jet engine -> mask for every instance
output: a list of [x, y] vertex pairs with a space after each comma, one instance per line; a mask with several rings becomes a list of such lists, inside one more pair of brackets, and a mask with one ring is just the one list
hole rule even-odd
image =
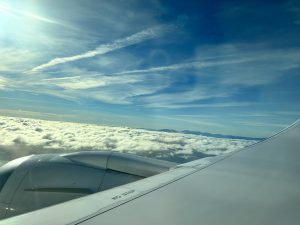
[[0, 168], [0, 219], [6, 218], [35, 210], [91, 194], [109, 189], [132, 182], [166, 171], [175, 166], [175, 163], [154, 159], [146, 158], [130, 154], [113, 152], [81, 152], [65, 154], [52, 154], [32, 155], [16, 159], [4, 165]]

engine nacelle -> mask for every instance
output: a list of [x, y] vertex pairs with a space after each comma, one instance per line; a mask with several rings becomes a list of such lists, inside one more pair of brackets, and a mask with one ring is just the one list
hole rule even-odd
[[35, 210], [56, 204], [87, 195], [112, 188], [148, 177], [168, 170], [177, 164], [160, 160], [141, 157], [129, 154], [113, 152], [98, 152], [81, 152], [65, 154], [52, 154], [34, 155], [20, 158], [9, 162], [0, 168], [0, 219], [6, 218]]

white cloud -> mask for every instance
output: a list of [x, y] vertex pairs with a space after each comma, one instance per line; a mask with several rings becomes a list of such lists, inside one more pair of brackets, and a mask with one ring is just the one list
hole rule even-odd
[[82, 80], [76, 79], [78, 80], [69, 80], [69, 82], [60, 82], [56, 83], [57, 86], [62, 87], [66, 89], [85, 89], [98, 87], [105, 86], [106, 84], [106, 82], [98, 79], [99, 80], [91, 79], [87, 78], [87, 79]]
[[[254, 143], [254, 141], [215, 138], [196, 135], [150, 131], [139, 129], [133, 129], [126, 127], [114, 127], [77, 123], [62, 122], [31, 119], [7, 117], [0, 116], [0, 148], [4, 146], [8, 149], [17, 147], [21, 145], [28, 149], [33, 148], [31, 152], [42, 153], [58, 150], [62, 152], [68, 152], [86, 150], [113, 150], [121, 152], [128, 152], [161, 158], [174, 158], [175, 156], [179, 158], [188, 158], [192, 159], [196, 154], [212, 154], [217, 155], [224, 154]], [[28, 152], [20, 152], [17, 154], [22, 155]]]
[[5, 89], [7, 85], [7, 79], [1, 76], [0, 77], [0, 90], [3, 89]]
[[0, 72], [12, 72], [16, 73], [17, 72], [21, 72], [25, 70], [28, 68], [32, 67], [33, 62], [38, 58], [38, 54], [34, 52], [25, 49], [15, 48], [0, 48], [1, 61], [0, 66]]
[[127, 84], [136, 83], [141, 80], [136, 76], [119, 77], [107, 76], [101, 75], [103, 76], [82, 77], [78, 76], [72, 77], [54, 78], [44, 79], [44, 81], [49, 82], [57, 86], [62, 87], [65, 89], [69, 89], [73, 90], [80, 89], [87, 89], [106, 86], [114, 84], [114, 85], [119, 84]]
[[[45, 93], [53, 95], [55, 94], [61, 94], [61, 97], [66, 99], [71, 98], [79, 99], [82, 98], [92, 98], [104, 102], [114, 104], [131, 104], [134, 100], [135, 97], [152, 94], [169, 86], [170, 84], [170, 77], [157, 74], [150, 76], [143, 74], [129, 74], [116, 76], [110, 75], [98, 75], [92, 72], [77, 69], [74, 73], [75, 76], [67, 77], [45, 78], [39, 81], [33, 82], [31, 84], [34, 90], [38, 89]], [[49, 92], [52, 88], [56, 88], [55, 91]], [[63, 88], [59, 90], [56, 90], [58, 86], [60, 88]], [[76, 75], [81, 74], [83, 75]]]
[[86, 58], [96, 57], [94, 56], [105, 54], [109, 52], [117, 50], [131, 45], [137, 44], [144, 41], [151, 39], [160, 37], [161, 35], [170, 29], [170, 27], [165, 25], [166, 26], [159, 26], [151, 28], [149, 28], [139, 32], [127, 37], [115, 40], [112, 42], [108, 44], [103, 44], [99, 46], [94, 50], [89, 51], [84, 53], [72, 56], [57, 58], [53, 59], [50, 61], [44, 64], [35, 67], [30, 71], [37, 71], [45, 69], [56, 65], [74, 61]]
[[118, 82], [117, 80], [98, 90], [85, 91], [85, 93], [79, 93], [80, 96], [84, 96], [102, 101], [103, 102], [114, 104], [131, 104], [135, 98], [140, 96], [153, 94], [164, 88], [168, 86], [168, 80], [162, 79], [160, 83], [151, 82], [151, 79], [147, 79], [146, 75], [138, 77], [133, 76], [124, 77], [122, 76]]

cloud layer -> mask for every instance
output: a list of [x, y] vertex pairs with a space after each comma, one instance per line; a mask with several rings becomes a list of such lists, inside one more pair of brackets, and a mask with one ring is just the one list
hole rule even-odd
[[3, 155], [2, 159], [9, 159], [29, 154], [53, 152], [66, 152], [90, 150], [110, 150], [133, 153], [145, 156], [158, 158], [180, 162], [184, 162], [210, 155], [222, 155], [255, 143], [254, 141], [229, 139], [207, 137], [199, 135], [150, 131], [125, 127], [115, 127], [87, 124], [40, 120], [22, 118], [6, 117], [0, 116], [0, 155]]

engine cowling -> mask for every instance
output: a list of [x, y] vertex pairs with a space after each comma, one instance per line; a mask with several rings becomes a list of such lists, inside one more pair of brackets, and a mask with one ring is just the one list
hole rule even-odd
[[16, 159], [6, 164], [0, 168], [0, 218], [6, 218], [35, 210], [101, 191], [139, 180], [168, 170], [177, 164], [155, 159], [146, 158], [130, 154], [113, 152], [98, 152], [80, 152], [65, 154], [46, 154], [29, 156]]

